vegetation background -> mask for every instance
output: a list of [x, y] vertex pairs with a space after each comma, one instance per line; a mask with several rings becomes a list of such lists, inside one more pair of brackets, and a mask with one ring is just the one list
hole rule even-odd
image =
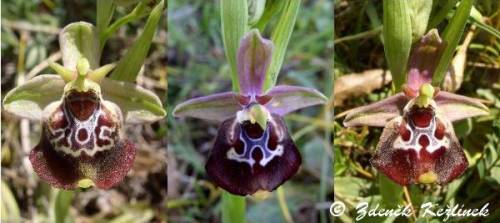
[[[169, 105], [175, 105], [190, 98], [231, 90], [230, 70], [225, 56], [221, 34], [220, 7], [218, 0], [171, 0], [168, 7], [169, 26], [168, 35], [168, 75], [169, 86], [168, 95]], [[302, 155], [303, 164], [297, 175], [283, 185], [284, 200], [279, 200], [276, 192], [260, 194], [247, 198], [246, 218], [248, 222], [285, 222], [287, 208], [292, 219], [297, 222], [318, 222], [328, 216], [329, 203], [333, 198], [331, 167], [332, 163], [331, 140], [325, 137], [332, 128], [327, 114], [331, 110], [332, 102], [325, 107], [317, 106], [286, 116], [285, 121]], [[204, 167], [205, 162], [211, 149], [217, 132], [218, 124], [196, 119], [177, 119], [168, 116], [169, 136], [168, 172], [169, 180], [168, 212], [170, 222], [220, 222], [221, 189], [217, 188], [207, 178]], [[286, 84], [304, 86], [315, 88], [329, 96], [332, 90], [332, 64], [333, 2], [321, 0], [303, 0], [280, 73], [278, 84]], [[274, 16], [262, 36], [269, 38], [279, 16]]]
[[[355, 207], [359, 202], [367, 201], [373, 209], [378, 203], [380, 208], [395, 208], [399, 205], [411, 204], [417, 210], [423, 202], [430, 202], [444, 209], [448, 205], [463, 204], [465, 208], [480, 208], [489, 202], [490, 217], [486, 218], [451, 219], [447, 222], [498, 222], [500, 218], [500, 145], [500, 37], [499, 32], [500, 22], [499, 1], [475, 1], [473, 11], [475, 18], [471, 16], [463, 33], [455, 33], [462, 36], [460, 43], [466, 51], [461, 53], [467, 56], [465, 62], [457, 64], [463, 71], [445, 81], [444, 88], [450, 90], [451, 79], [458, 83], [453, 91], [462, 95], [478, 98], [490, 108], [490, 115], [465, 120], [454, 124], [455, 131], [464, 148], [470, 164], [463, 176], [444, 186], [432, 185], [414, 185], [408, 188], [409, 196], [405, 196], [400, 187], [383, 177], [370, 165], [369, 160], [374, 153], [382, 128], [343, 128], [342, 121], [346, 110], [381, 100], [391, 95], [390, 76], [386, 74], [387, 67], [382, 40], [382, 1], [368, 1], [362, 0], [352, 1], [340, 0], [335, 2], [335, 94], [335, 165], [335, 198], [347, 204], [347, 212], [339, 218], [341, 222], [355, 222]], [[453, 14], [456, 0], [434, 2], [430, 18], [431, 27], [437, 28], [441, 33]], [[361, 222], [442, 222], [443, 218], [388, 218], [366, 218]], [[478, 16], [482, 21], [478, 22]]]
[[[165, 120], [148, 125], [132, 126], [125, 126], [126, 135], [136, 144], [138, 151], [133, 168], [122, 183], [110, 190], [101, 190], [94, 188], [76, 191], [63, 191], [52, 188], [38, 178], [32, 169], [28, 157], [30, 151], [39, 141], [41, 128], [40, 124], [18, 119], [2, 111], [1, 121], [2, 127], [2, 151], [1, 155], [2, 175], [2, 222], [132, 222], [166, 221], [166, 196], [167, 192], [166, 161], [166, 127]], [[96, 6], [93, 0], [72, 1], [54, 0], [7, 0], [2, 2], [1, 41], [2, 67], [1, 90], [3, 95], [15, 86], [38, 74], [54, 73], [44, 61], [48, 58], [58, 61], [61, 56], [59, 52], [58, 33], [60, 29], [69, 23], [82, 20], [95, 24]], [[166, 60], [167, 56], [166, 39], [166, 15], [161, 20], [142, 74], [138, 78], [138, 84], [154, 91], [166, 103]], [[116, 61], [122, 56], [144, 26], [145, 18], [137, 22], [133, 22], [121, 28], [107, 43], [102, 58], [101, 65]], [[114, 18], [120, 17], [130, 12], [131, 7], [117, 7]]]

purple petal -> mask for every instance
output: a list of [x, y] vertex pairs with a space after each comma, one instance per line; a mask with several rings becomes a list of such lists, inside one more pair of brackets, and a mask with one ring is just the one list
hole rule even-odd
[[430, 83], [432, 81], [432, 77], [437, 66], [442, 53], [446, 45], [441, 39], [436, 29], [432, 29], [417, 42], [413, 47], [411, 51], [408, 66], [408, 76], [407, 85], [412, 92], [416, 94], [422, 84], [426, 83]]
[[448, 119], [452, 122], [471, 117], [485, 115], [489, 115], [489, 109], [478, 100], [476, 99], [447, 92], [443, 91], [439, 91], [434, 99], [440, 112]]
[[232, 92], [225, 92], [191, 99], [180, 104], [175, 107], [173, 114], [176, 117], [189, 117], [212, 120], [221, 121], [225, 120], [230, 117], [235, 116], [236, 112], [240, 110], [241, 108], [237, 98], [237, 94]]
[[219, 128], [217, 138], [206, 165], [207, 174], [217, 185], [234, 194], [243, 195], [253, 194], [259, 190], [272, 191], [294, 175], [297, 171], [301, 163], [301, 159], [300, 154], [290, 136], [283, 120], [279, 115], [272, 115], [272, 119], [268, 121], [267, 130], [262, 130], [259, 125], [247, 122], [239, 123], [234, 118], [224, 121]]
[[266, 95], [271, 96], [272, 99], [265, 105], [271, 112], [282, 116], [293, 111], [303, 108], [315, 105], [322, 104], [326, 103], [327, 99], [323, 94], [316, 90], [311, 88], [302, 87], [294, 86], [280, 85], [272, 88]]
[[272, 41], [262, 38], [260, 34], [257, 30], [253, 30], [244, 36], [240, 43], [240, 46], [237, 57], [240, 88], [240, 93], [247, 96], [252, 95], [261, 95], [267, 69], [271, 61], [272, 52], [274, 47]]
[[389, 121], [398, 116], [402, 115], [404, 106], [406, 105], [409, 100], [409, 98], [402, 93], [397, 94], [380, 101], [366, 106], [358, 107], [348, 111], [343, 123], [345, 127], [362, 126], [369, 126], [384, 127]]
[[449, 182], [462, 174], [468, 166], [467, 160], [453, 130], [451, 123], [447, 120], [436, 115], [434, 109], [430, 107], [424, 108], [419, 108], [415, 105], [405, 116], [394, 119], [385, 127], [378, 145], [377, 146], [377, 151], [371, 162], [374, 166], [390, 178], [399, 184], [404, 185], [419, 183], [435, 183], [444, 184]]

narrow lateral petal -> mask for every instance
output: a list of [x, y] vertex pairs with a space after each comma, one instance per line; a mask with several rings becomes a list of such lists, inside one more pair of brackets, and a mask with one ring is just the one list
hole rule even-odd
[[358, 107], [348, 111], [343, 123], [345, 127], [362, 126], [367, 126], [384, 127], [389, 121], [398, 116], [402, 115], [404, 107], [409, 100], [409, 98], [402, 93], [398, 93], [385, 99], [366, 106]]
[[4, 109], [8, 112], [20, 117], [38, 121], [42, 119], [42, 112], [45, 107], [52, 102], [60, 100], [62, 96], [65, 83], [59, 75], [45, 74], [36, 76], [23, 84], [13, 89], [6, 94], [3, 103]]
[[443, 91], [439, 91], [434, 99], [437, 105], [438, 111], [449, 120], [452, 122], [472, 117], [485, 115], [489, 115], [489, 109], [478, 100], [476, 99], [447, 92]]
[[157, 121], [166, 116], [166, 112], [163, 108], [162, 102], [155, 93], [129, 82], [120, 81], [104, 78], [101, 82], [101, 86], [103, 97], [106, 100], [116, 103], [123, 113], [126, 123], [137, 124]]
[[240, 93], [243, 95], [261, 95], [267, 69], [271, 61], [272, 52], [274, 47], [272, 41], [262, 38], [258, 30], [252, 30], [241, 40], [237, 58], [238, 69], [240, 88]]
[[283, 116], [289, 113], [299, 109], [315, 105], [327, 103], [327, 98], [321, 93], [315, 89], [304, 87], [281, 85], [279, 85], [272, 88], [266, 95], [271, 96], [272, 99], [265, 105], [271, 112]]
[[207, 173], [210, 179], [217, 185], [234, 194], [243, 195], [248, 195], [253, 194], [259, 190], [272, 191], [282, 184], [296, 173], [301, 163], [301, 159], [300, 154], [290, 136], [282, 118], [276, 115], [273, 115], [267, 126], [266, 130], [262, 130], [259, 125], [246, 122], [240, 124], [234, 118], [224, 121], [221, 125], [213, 148], [207, 162], [206, 167]]
[[231, 117], [236, 115], [236, 112], [240, 110], [241, 108], [237, 98], [237, 94], [233, 92], [224, 92], [196, 98], [191, 99], [184, 102], [176, 106], [173, 112], [173, 116], [181, 118], [182, 117], [190, 117], [211, 120], [219, 121], [223, 121]]

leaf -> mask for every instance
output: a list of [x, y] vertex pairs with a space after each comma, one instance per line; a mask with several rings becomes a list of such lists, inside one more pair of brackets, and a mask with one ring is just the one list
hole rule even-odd
[[8, 92], [4, 99], [3, 103], [4, 109], [8, 112], [20, 117], [32, 120], [41, 120], [42, 116], [42, 112], [45, 107], [52, 102], [60, 100], [64, 90], [65, 83], [59, 75], [43, 74], [35, 77], [29, 80], [22, 85], [15, 88]]
[[249, 25], [255, 25], [260, 19], [264, 13], [266, 4], [266, 0], [249, 0], [248, 3]]
[[406, 69], [412, 42], [412, 29], [409, 2], [407, 1], [391, 0], [383, 1], [383, 26], [384, 48], [385, 54], [393, 79], [393, 84], [394, 92], [399, 92], [406, 79]]
[[283, 11], [272, 34], [272, 40], [275, 45], [275, 49], [272, 58], [271, 63], [267, 71], [266, 79], [264, 83], [264, 90], [270, 89], [272, 87], [276, 84], [277, 78], [282, 66], [287, 48], [291, 35], [293, 31], [298, 13], [300, 8], [301, 0], [296, 0], [292, 1], [287, 1], [288, 4], [284, 7]]
[[153, 37], [155, 33], [163, 11], [164, 1], [162, 0], [157, 4], [151, 12], [147, 20], [146, 24], [142, 33], [134, 43], [127, 51], [125, 55], [121, 58], [112, 74], [110, 75], [111, 79], [125, 81], [134, 82], [142, 66], [150, 48]]
[[221, 16], [222, 36], [226, 57], [228, 61], [231, 71], [232, 85], [235, 92], [239, 91], [239, 83], [237, 65], [237, 52], [239, 48], [240, 41], [243, 36], [247, 31], [248, 13], [248, 8], [246, 0], [221, 0], [220, 5], [221, 9]]
[[372, 103], [372, 104], [356, 108], [348, 111], [343, 123], [345, 127], [362, 126], [367, 126], [384, 127], [389, 121], [398, 116], [402, 115], [404, 107], [408, 101], [408, 99], [403, 93], [399, 93], [378, 102]]
[[438, 108], [442, 115], [452, 122], [460, 120], [467, 118], [489, 114], [489, 110], [486, 106], [479, 102], [479, 100], [443, 91], [439, 91], [434, 99], [436, 102]]
[[379, 186], [380, 194], [382, 195], [382, 199], [384, 206], [390, 208], [394, 208], [398, 206], [401, 202], [401, 198], [403, 193], [403, 187], [394, 182], [382, 174], [379, 174]]
[[166, 113], [159, 98], [152, 92], [148, 90], [129, 82], [112, 80], [110, 79], [104, 78], [101, 83], [101, 89], [103, 93], [103, 98], [117, 104], [121, 109], [125, 117], [125, 122], [130, 123], [135, 123], [154, 122], [164, 117]]
[[423, 36], [427, 29], [428, 22], [432, 8], [433, 0], [411, 0], [413, 1], [409, 1], [410, 7], [411, 28], [412, 30], [412, 38], [413, 40], [417, 40], [422, 36]]
[[180, 104], [175, 107], [173, 114], [176, 117], [189, 117], [219, 121], [223, 121], [230, 117], [235, 116], [237, 111], [241, 110], [241, 107], [238, 102], [236, 98], [236, 94], [233, 92], [225, 92], [191, 99]]
[[2, 180], [1, 183], [1, 220], [3, 222], [21, 222], [21, 217], [19, 208], [17, 202], [8, 185]]
[[[114, 13], [115, 8], [114, 1], [106, 0], [104, 1], [97, 1], [97, 11], [96, 22], [98, 35], [101, 36], [104, 32], [110, 23]], [[105, 44], [106, 43], [100, 42], [100, 49], [102, 49]]]
[[63, 63], [64, 67], [75, 71], [78, 60], [82, 57], [88, 60], [91, 69], [95, 69], [99, 66], [100, 58], [99, 38], [95, 28], [92, 24], [85, 22], [76, 22], [68, 25], [64, 27], [59, 36], [59, 39], [62, 56]]
[[244, 223], [246, 222], [245, 217], [245, 198], [246, 197], [242, 196], [233, 195], [228, 192], [224, 191], [222, 194], [222, 208], [221, 206], [222, 214], [222, 222], [225, 223], [230, 223], [237, 222]]
[[71, 207], [71, 203], [75, 195], [73, 191], [65, 190], [56, 190], [56, 193], [54, 201], [52, 210], [54, 213], [54, 219], [53, 219], [55, 223], [62, 223], [66, 222], [66, 218], [68, 217], [69, 209]]
[[435, 86], [439, 86], [444, 79], [447, 70], [451, 61], [456, 48], [459, 42], [464, 31], [465, 26], [469, 17], [473, 3], [473, 0], [462, 0], [455, 13], [443, 33], [442, 38], [446, 43], [447, 45], [444, 50], [437, 66], [431, 83]]
[[323, 94], [316, 90], [312, 88], [301, 87], [295, 86], [282, 85], [278, 85], [278, 86], [271, 88], [267, 95], [272, 96], [271, 101], [265, 105], [271, 112], [282, 116], [296, 110], [307, 107], [315, 105], [322, 104], [326, 103], [327, 99]]

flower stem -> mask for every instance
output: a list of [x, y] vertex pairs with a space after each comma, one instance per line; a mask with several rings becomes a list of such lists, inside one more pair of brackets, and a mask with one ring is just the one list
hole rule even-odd
[[225, 223], [239, 222], [244, 223], [245, 221], [245, 207], [246, 205], [245, 201], [245, 197], [233, 195], [226, 191], [224, 191], [222, 195], [222, 222]]
[[282, 213], [286, 223], [292, 223], [294, 222], [291, 216], [289, 209], [287, 205], [284, 191], [283, 187], [278, 187], [276, 191], [277, 191], [277, 196]]

